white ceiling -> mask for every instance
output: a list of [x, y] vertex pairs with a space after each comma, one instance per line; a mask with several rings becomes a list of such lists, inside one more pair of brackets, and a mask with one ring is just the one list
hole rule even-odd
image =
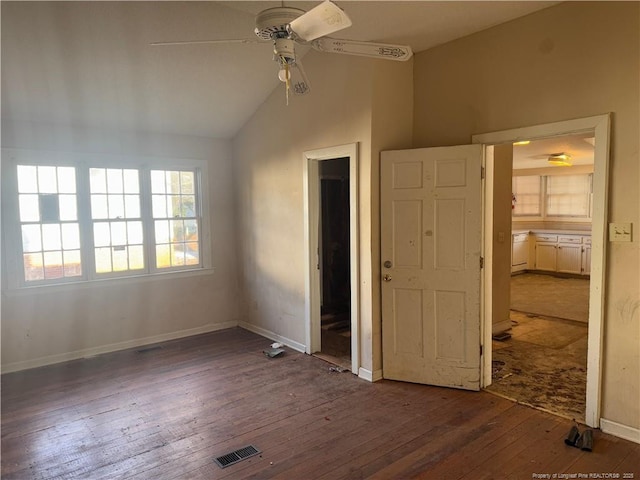
[[[255, 14], [268, 7], [279, 6], [280, 2], [265, 1], [185, 2], [153, 1], [131, 2], [56, 2], [2, 1], [2, 119], [20, 122], [34, 121], [93, 128], [184, 134], [220, 138], [231, 138], [279, 84], [269, 44], [246, 44], [151, 47], [150, 42], [236, 38], [252, 38]], [[354, 25], [334, 36], [342, 38], [409, 44], [417, 52], [550, 6], [559, 2], [490, 2], [366, 1], [338, 1], [352, 19]], [[308, 10], [318, 2], [288, 2], [284, 4]]]
[[[526, 145], [514, 145], [513, 150], [513, 169], [520, 169], [542, 168], [552, 166], [548, 163], [548, 159], [551, 154], [564, 153], [571, 155], [571, 164], [575, 166], [594, 164], [594, 143], [595, 139], [593, 133], [587, 133], [532, 141]], [[563, 167], [553, 167], [556, 168], [565, 168]]]

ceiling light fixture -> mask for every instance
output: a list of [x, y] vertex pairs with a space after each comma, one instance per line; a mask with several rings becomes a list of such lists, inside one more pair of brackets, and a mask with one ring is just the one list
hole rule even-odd
[[528, 140], [524, 140], [520, 141], [517, 141], [512, 144], [515, 146], [520, 146], [527, 145], [531, 142]]
[[548, 159], [548, 163], [555, 166], [572, 166], [571, 158], [571, 154], [561, 153], [557, 153], [549, 156]]

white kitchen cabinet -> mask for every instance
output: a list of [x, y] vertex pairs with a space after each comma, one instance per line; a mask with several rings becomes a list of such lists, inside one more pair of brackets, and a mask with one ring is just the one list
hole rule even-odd
[[556, 272], [557, 260], [557, 244], [553, 243], [536, 242], [535, 249], [535, 270]]
[[583, 248], [581, 244], [569, 244], [563, 243], [558, 245], [557, 253], [556, 272], [579, 274], [582, 274], [582, 250]]
[[558, 235], [557, 264], [556, 271], [565, 273], [582, 274], [582, 262], [583, 248], [582, 243], [584, 237], [579, 235]]
[[528, 268], [529, 250], [529, 233], [518, 233], [512, 235], [512, 266], [511, 271], [514, 272], [525, 270]]

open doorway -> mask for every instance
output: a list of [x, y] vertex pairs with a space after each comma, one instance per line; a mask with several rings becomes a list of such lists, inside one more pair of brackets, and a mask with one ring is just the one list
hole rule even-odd
[[305, 274], [305, 299], [306, 353], [320, 355], [326, 360], [359, 375], [360, 364], [359, 323], [359, 296], [358, 173], [357, 144], [354, 143], [304, 152], [304, 190]]
[[581, 422], [585, 422], [587, 354], [592, 208], [592, 183], [595, 143], [593, 131], [580, 134], [517, 142], [512, 146], [513, 162], [511, 185], [511, 251], [509, 291], [509, 322], [493, 332], [492, 353], [492, 384], [488, 390], [516, 400]]
[[[486, 172], [484, 219], [485, 229], [483, 249], [486, 255], [485, 268], [483, 274], [483, 331], [482, 386], [486, 388], [493, 384], [492, 373], [493, 345], [492, 341], [494, 281], [494, 196], [494, 157], [489, 154], [491, 149], [506, 146], [510, 148], [512, 144], [519, 141], [549, 139], [563, 136], [588, 134], [594, 138], [594, 145], [591, 204], [591, 242], [584, 259], [588, 262], [589, 276], [589, 295], [587, 345], [586, 385], [584, 422], [590, 427], [600, 427], [601, 373], [602, 369], [603, 329], [605, 288], [604, 276], [606, 260], [608, 183], [610, 115], [606, 114], [591, 117], [477, 135], [473, 135], [473, 143], [485, 144], [486, 148]], [[536, 266], [542, 265], [547, 258], [544, 254], [551, 251], [544, 246], [537, 250]], [[542, 243], [536, 237], [535, 244]], [[555, 244], [559, 246], [559, 235]], [[554, 238], [549, 238], [550, 244]]]
[[350, 245], [349, 158], [339, 158], [322, 161], [319, 165], [320, 195], [320, 206], [319, 249], [321, 330], [320, 355], [343, 368], [351, 369], [351, 338]]

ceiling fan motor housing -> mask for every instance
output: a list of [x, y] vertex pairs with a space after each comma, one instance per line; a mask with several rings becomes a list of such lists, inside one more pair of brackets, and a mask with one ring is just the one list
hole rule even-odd
[[275, 7], [263, 11], [258, 14], [256, 18], [256, 26], [254, 32], [261, 39], [266, 40], [289, 37], [288, 27], [289, 23], [306, 12], [297, 8], [287, 7]]

